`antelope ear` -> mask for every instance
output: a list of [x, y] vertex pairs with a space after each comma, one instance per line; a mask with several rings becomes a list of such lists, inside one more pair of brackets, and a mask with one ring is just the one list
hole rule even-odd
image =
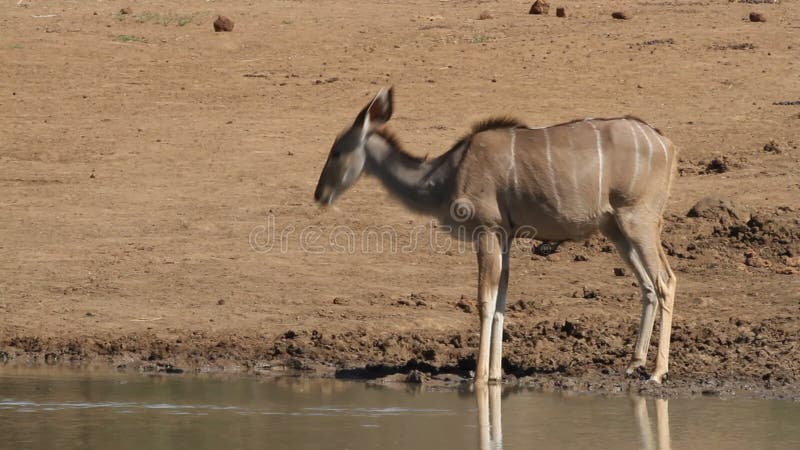
[[388, 89], [381, 89], [380, 91], [367, 107], [367, 120], [370, 126], [379, 126], [385, 124], [391, 117], [393, 110], [393, 87], [389, 87]]

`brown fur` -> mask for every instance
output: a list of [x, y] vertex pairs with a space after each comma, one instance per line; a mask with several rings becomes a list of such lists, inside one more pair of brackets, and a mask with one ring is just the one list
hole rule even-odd
[[476, 134], [485, 131], [504, 128], [525, 127], [525, 124], [518, 120], [508, 116], [500, 116], [486, 119], [473, 125], [471, 129], [471, 134]]
[[403, 153], [406, 157], [419, 162], [423, 162], [427, 160], [427, 155], [424, 157], [419, 157], [414, 155], [410, 153], [404, 149], [396, 135], [385, 126], [375, 130], [375, 133], [379, 135], [385, 139], [389, 143], [399, 152]]
[[[629, 115], [625, 115], [625, 116], [605, 118], [591, 118], [591, 120], [600, 121], [606, 121], [624, 119], [628, 119], [637, 121], [653, 129], [659, 134], [663, 136], [661, 130], [653, 126], [646, 121], [636, 116]], [[582, 122], [589, 119], [585, 118], [578, 118], [580, 119], [575, 119], [561, 123], [556, 124], [546, 127], [549, 128], [560, 126], [567, 125]]]

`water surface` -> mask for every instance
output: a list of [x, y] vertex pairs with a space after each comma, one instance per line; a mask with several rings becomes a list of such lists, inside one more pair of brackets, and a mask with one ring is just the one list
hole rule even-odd
[[0, 449], [390, 449], [558, 449], [562, 448], [621, 449], [800, 449], [800, 404], [786, 401], [697, 399], [689, 400], [665, 400], [636, 397], [568, 396], [492, 386], [482, 389], [427, 391], [408, 385], [377, 386], [356, 382], [293, 378], [276, 379], [186, 376], [150, 376], [84, 372], [0, 369]]

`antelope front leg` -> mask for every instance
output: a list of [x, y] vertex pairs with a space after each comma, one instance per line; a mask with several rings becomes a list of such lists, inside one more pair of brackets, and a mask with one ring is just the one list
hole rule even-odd
[[502, 350], [504, 319], [504, 315], [506, 304], [506, 298], [509, 276], [509, 246], [505, 245], [502, 250], [502, 266], [495, 306], [494, 318], [492, 328], [490, 360], [489, 377], [489, 381], [502, 381]]
[[496, 306], [496, 301], [500, 282], [502, 267], [502, 250], [500, 241], [494, 233], [481, 232], [476, 239], [478, 266], [478, 301], [480, 316], [480, 339], [476, 373], [474, 382], [479, 383], [486, 383], [489, 379], [489, 369], [492, 334], [492, 327]]

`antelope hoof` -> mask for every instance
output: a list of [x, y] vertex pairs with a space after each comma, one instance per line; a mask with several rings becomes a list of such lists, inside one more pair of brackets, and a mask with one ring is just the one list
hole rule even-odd
[[654, 373], [649, 379], [649, 381], [660, 385], [667, 374], [665, 373]]
[[637, 360], [633, 360], [627, 367], [625, 371], [626, 375], [633, 375], [634, 373], [638, 372], [640, 368], [644, 367], [645, 363], [644, 361]]
[[476, 384], [486, 385], [489, 381], [489, 377], [485, 375], [475, 375], [472, 381]]

